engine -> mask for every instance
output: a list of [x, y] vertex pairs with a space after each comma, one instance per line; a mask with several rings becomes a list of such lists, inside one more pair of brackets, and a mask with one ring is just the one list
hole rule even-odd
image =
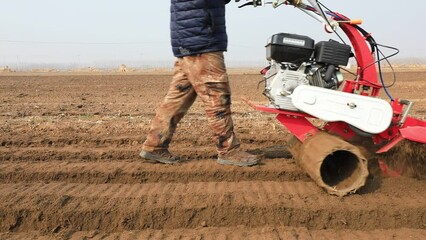
[[292, 104], [291, 96], [295, 88], [301, 85], [309, 85], [329, 89], [337, 90], [343, 81], [343, 76], [340, 70], [339, 66], [347, 66], [351, 52], [351, 47], [333, 40], [327, 41], [322, 41], [315, 44], [314, 40], [306, 36], [284, 33], [278, 33], [269, 38], [266, 47], [267, 60], [270, 61], [270, 65], [263, 71], [264, 75], [265, 85], [264, 95], [269, 99], [271, 104], [276, 108], [297, 111], [299, 110]]

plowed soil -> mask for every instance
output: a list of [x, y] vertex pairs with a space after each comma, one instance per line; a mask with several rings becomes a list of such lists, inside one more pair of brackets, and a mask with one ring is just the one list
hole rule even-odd
[[[170, 78], [169, 74], [141, 75], [59, 74], [34, 75], [11, 74], [0, 76], [0, 239], [400, 239], [426, 239], [426, 180], [419, 178], [385, 176], [378, 171], [378, 163], [371, 159], [371, 174], [365, 187], [355, 194], [341, 198], [329, 195], [319, 188], [293, 160], [286, 143], [290, 135], [271, 114], [256, 112], [239, 98], [244, 96], [254, 101], [267, 103], [262, 94], [262, 85], [256, 88], [261, 75], [249, 74], [234, 74], [230, 76], [233, 95], [233, 116], [236, 132], [244, 149], [263, 156], [262, 165], [246, 168], [219, 165], [215, 162], [216, 154], [201, 102], [197, 101], [178, 126], [170, 151], [187, 160], [177, 165], [164, 165], [145, 162], [138, 155], [156, 108], [166, 92]], [[426, 72], [397, 72], [399, 81], [389, 91], [396, 97], [405, 98], [416, 102], [411, 115], [424, 120], [426, 116]]]

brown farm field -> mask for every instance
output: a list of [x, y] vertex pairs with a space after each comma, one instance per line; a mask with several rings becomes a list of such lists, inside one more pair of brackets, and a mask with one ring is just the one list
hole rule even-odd
[[[26, 74], [14, 73], [0, 75], [0, 239], [426, 239], [426, 180], [406, 177], [385, 177], [376, 170], [369, 178], [366, 186], [356, 194], [341, 198], [329, 195], [319, 188], [294, 161], [287, 148], [289, 134], [271, 114], [257, 112], [240, 100], [241, 95], [257, 102], [267, 103], [262, 94], [262, 85], [257, 88], [261, 76], [257, 74], [246, 74], [233, 71], [230, 77], [233, 99], [232, 107], [235, 129], [244, 149], [263, 156], [262, 165], [246, 168], [219, 165], [215, 162], [216, 154], [201, 102], [197, 101], [180, 123], [170, 150], [188, 161], [172, 166], [144, 162], [138, 155], [156, 108], [168, 88], [171, 74], [93, 74], [89, 73], [79, 74]], [[415, 101], [411, 116], [426, 119], [426, 70], [397, 71], [398, 82], [390, 90], [393, 96]], [[391, 79], [391, 73], [385, 73], [385, 79]], [[376, 167], [373, 160], [370, 165]]]

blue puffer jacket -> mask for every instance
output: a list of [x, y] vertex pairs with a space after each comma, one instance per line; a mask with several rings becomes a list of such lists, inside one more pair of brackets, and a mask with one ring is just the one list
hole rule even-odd
[[225, 5], [231, 0], [171, 0], [171, 41], [173, 52], [176, 57], [180, 57], [215, 51], [227, 51], [227, 36], [225, 22]]

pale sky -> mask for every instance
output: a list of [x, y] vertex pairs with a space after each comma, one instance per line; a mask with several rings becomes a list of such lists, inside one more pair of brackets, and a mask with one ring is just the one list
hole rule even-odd
[[[153, 1], [141, 0], [0, 0], [0, 66], [7, 65], [17, 68], [27, 66], [30, 62], [48, 66], [56, 64], [73, 64], [77, 66], [99, 66], [107, 64], [115, 65], [122, 63], [137, 67], [162, 65], [171, 67], [174, 60], [171, 50], [169, 36], [169, 0], [159, 0]], [[306, 35], [318, 41], [323, 41], [331, 38], [337, 40], [335, 35], [325, 33], [322, 26], [304, 13], [290, 6], [286, 6], [274, 9], [270, 6], [254, 8], [250, 7], [238, 9], [238, 3], [233, 2], [227, 5], [227, 26], [229, 41], [228, 51], [225, 56], [229, 65], [249, 65], [266, 63], [264, 46], [268, 37], [275, 33], [284, 32]], [[361, 26], [373, 35], [378, 43], [399, 48], [402, 52], [395, 58], [426, 58], [426, 31], [422, 9], [426, 9], [426, 1], [419, 0], [409, 1], [383, 0], [324, 0], [320, 1], [332, 10], [355, 19], [361, 18], [364, 22]]]

